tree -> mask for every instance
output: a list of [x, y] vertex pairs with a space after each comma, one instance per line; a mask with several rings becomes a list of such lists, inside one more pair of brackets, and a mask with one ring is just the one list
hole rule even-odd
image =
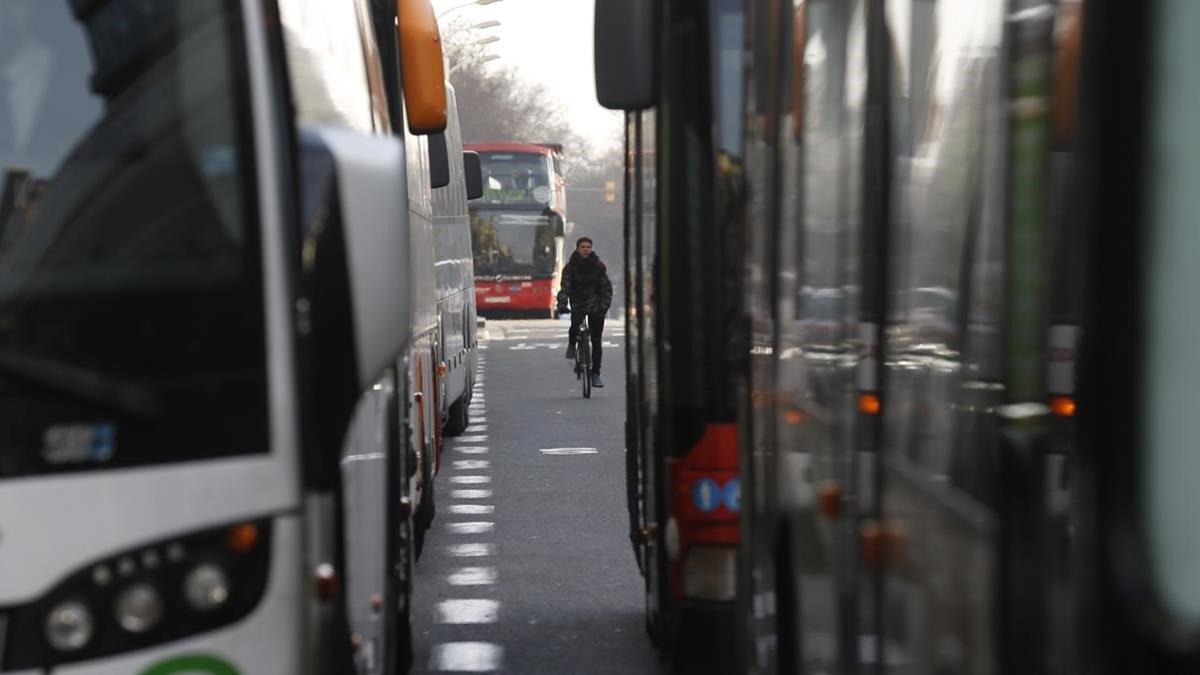
[[464, 142], [511, 140], [527, 142], [559, 143], [563, 145], [565, 169], [569, 177], [579, 167], [592, 165], [597, 157], [580, 132], [572, 126], [564, 111], [563, 101], [544, 84], [524, 80], [514, 67], [498, 68], [485, 66], [486, 47], [476, 44], [481, 34], [456, 21], [448, 26], [444, 36], [444, 48], [451, 71], [450, 80], [456, 92]]

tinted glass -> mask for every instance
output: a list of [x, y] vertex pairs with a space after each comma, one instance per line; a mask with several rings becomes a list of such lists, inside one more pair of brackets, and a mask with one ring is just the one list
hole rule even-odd
[[480, 152], [482, 166], [484, 195], [475, 203], [530, 204], [546, 204], [550, 202], [552, 194], [548, 163], [545, 155], [526, 153], [494, 153]]
[[1196, 265], [1196, 253], [1200, 248], [1200, 230], [1194, 221], [1200, 209], [1200, 193], [1194, 184], [1200, 173], [1200, 132], [1195, 125], [1194, 112], [1200, 105], [1200, 89], [1192, 65], [1200, 55], [1200, 46], [1189, 28], [1200, 21], [1200, 6], [1188, 0], [1164, 0], [1159, 5], [1151, 67], [1156, 76], [1151, 92], [1150, 140], [1144, 173], [1148, 203], [1147, 222], [1151, 225], [1144, 268], [1148, 270], [1145, 291], [1144, 386], [1142, 447], [1145, 453], [1142, 489], [1152, 568], [1159, 593], [1171, 612], [1194, 627], [1200, 627], [1200, 523], [1196, 516], [1196, 490], [1200, 474], [1200, 454], [1196, 448], [1197, 419], [1196, 384], [1200, 379], [1200, 358], [1195, 350], [1200, 342], [1200, 311], [1195, 293], [1200, 284], [1200, 266]]
[[0, 0], [0, 331], [0, 477], [266, 451], [268, 441], [261, 285], [251, 146], [246, 117], [238, 3], [213, 0], [74, 2], [39, 0]]
[[549, 276], [554, 272], [556, 251], [552, 213], [547, 211], [528, 210], [524, 211], [481, 209], [474, 210], [471, 216], [471, 230], [476, 276], [507, 275]]

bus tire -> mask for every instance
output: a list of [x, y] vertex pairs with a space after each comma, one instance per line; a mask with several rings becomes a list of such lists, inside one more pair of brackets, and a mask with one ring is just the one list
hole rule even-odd
[[447, 422], [444, 428], [444, 436], [450, 437], [457, 436], [463, 433], [470, 424], [467, 398], [469, 394], [465, 393], [449, 407]]
[[414, 559], [419, 561], [421, 555], [423, 551], [426, 532], [431, 526], [435, 516], [435, 491], [430, 463], [433, 458], [426, 458], [422, 471], [424, 486], [421, 504], [414, 518], [413, 527], [413, 545]]
[[[387, 545], [388, 558], [385, 562], [384, 607], [383, 675], [396, 675], [409, 672], [414, 658], [411, 622], [411, 598], [412, 590], [414, 517], [401, 506], [409, 473], [407, 465], [409, 449], [400, 441], [404, 436], [404, 426], [399, 418], [398, 408], [394, 396], [388, 407], [391, 412], [388, 419], [385, 448], [389, 454], [387, 473], [388, 524]], [[398, 376], [393, 372], [395, 391], [401, 391]]]

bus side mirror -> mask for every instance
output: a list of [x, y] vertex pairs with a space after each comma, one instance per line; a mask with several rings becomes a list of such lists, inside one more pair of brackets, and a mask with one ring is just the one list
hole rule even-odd
[[408, 124], [412, 134], [425, 135], [444, 131], [447, 123], [447, 104], [442, 44], [437, 22], [430, 0], [397, 0], [397, 21], [400, 38], [403, 91]]
[[467, 197], [468, 200], [477, 199], [483, 196], [483, 188], [482, 169], [480, 157], [477, 152], [471, 151], [463, 151], [463, 158], [464, 169]]
[[444, 131], [429, 135], [428, 140], [429, 169], [432, 188], [442, 188], [450, 184], [451, 176], [447, 144]]
[[306, 452], [306, 477], [317, 484], [339, 480], [336, 468], [343, 440], [358, 400], [408, 348], [411, 329], [409, 266], [395, 262], [410, 260], [407, 191], [396, 187], [397, 176], [402, 186], [407, 184], [406, 153], [399, 138], [370, 135], [330, 126], [304, 126], [299, 131], [302, 230], [305, 254], [298, 281], [300, 298], [296, 303], [296, 331], [307, 344], [303, 366], [311, 386], [306, 388], [314, 414], [307, 422], [306, 447], [310, 442], [317, 452]]
[[595, 79], [598, 102], [604, 107], [615, 110], [634, 111], [647, 109], [656, 103], [656, 87], [657, 61], [655, 54], [655, 20], [658, 0], [595, 0], [594, 47]]

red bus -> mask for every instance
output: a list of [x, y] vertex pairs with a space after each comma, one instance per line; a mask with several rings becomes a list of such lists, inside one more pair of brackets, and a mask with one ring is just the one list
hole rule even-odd
[[470, 213], [477, 310], [482, 316], [553, 316], [560, 272], [564, 264], [563, 241], [566, 220], [565, 181], [562, 170], [562, 146], [558, 144], [537, 144], [510, 142], [466, 144], [465, 149], [479, 153], [483, 175], [483, 197], [470, 202]]

